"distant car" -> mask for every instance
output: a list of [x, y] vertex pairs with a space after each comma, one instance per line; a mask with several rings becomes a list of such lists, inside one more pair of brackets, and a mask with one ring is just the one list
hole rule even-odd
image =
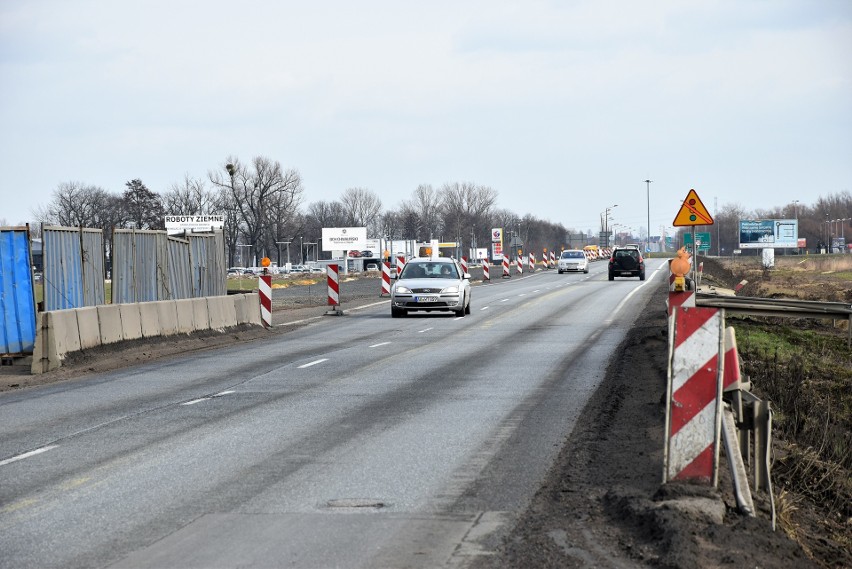
[[644, 260], [639, 249], [629, 247], [617, 247], [613, 249], [609, 262], [608, 271], [608, 278], [611, 282], [616, 276], [621, 277], [637, 277], [644, 282], [645, 278], [645, 267]]
[[360, 252], [360, 256], [366, 258], [372, 258], [375, 256], [374, 255], [373, 251], [369, 250], [364, 250]]
[[290, 271], [292, 273], [303, 273], [308, 272], [308, 268], [303, 265], [292, 265]]
[[349, 251], [349, 257], [355, 258], [359, 258], [362, 256], [361, 252], [356, 250], [351, 250], [353, 251]]
[[455, 260], [448, 258], [429, 259], [425, 258], [415, 258], [406, 263], [399, 277], [391, 288], [391, 317], [401, 317], [412, 311], [454, 311], [459, 317], [471, 313], [471, 294], [470, 275], [464, 272]]
[[565, 272], [578, 272], [589, 273], [588, 260], [583, 250], [567, 250], [562, 252], [557, 265], [559, 275]]
[[312, 273], [325, 273], [326, 269], [322, 267], [310, 267], [309, 272]]
[[378, 271], [378, 267], [377, 264], [373, 263], [368, 263], [366, 266], [365, 270], [369, 272], [371, 272]]

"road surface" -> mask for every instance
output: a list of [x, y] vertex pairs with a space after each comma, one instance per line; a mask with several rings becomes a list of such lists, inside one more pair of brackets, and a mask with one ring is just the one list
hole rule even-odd
[[94, 375], [75, 381], [0, 394], [0, 567], [463, 567], [494, 548], [529, 502], [588, 399], [600, 383], [613, 352], [667, 274], [662, 260], [649, 260], [648, 279], [607, 279], [605, 263], [593, 263], [589, 275], [545, 271], [474, 287], [471, 316], [425, 314], [392, 320], [387, 302], [339, 317], [328, 317], [274, 338]]

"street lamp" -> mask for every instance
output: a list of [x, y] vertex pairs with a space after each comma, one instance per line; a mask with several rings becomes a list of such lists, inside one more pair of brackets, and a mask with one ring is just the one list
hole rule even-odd
[[798, 200], [793, 200], [795, 216], [795, 219], [798, 220], [798, 203], [800, 203], [800, 201]]
[[290, 251], [289, 246], [292, 241], [293, 238], [287, 238], [290, 240], [286, 241], [276, 241], [276, 245], [278, 245], [278, 255], [279, 259], [278, 260], [280, 266], [280, 245], [283, 244], [287, 245], [287, 264], [289, 267], [290, 263]]
[[646, 179], [645, 181], [647, 189], [647, 227], [648, 229], [646, 239], [646, 252], [650, 252], [650, 183], [652, 183], [651, 179]]
[[253, 246], [249, 244], [236, 244], [238, 245], [236, 246], [240, 248], [240, 259], [241, 265], [244, 269], [245, 267], [245, 262], [243, 252], [244, 248], [249, 248], [249, 249]]
[[608, 225], [609, 217], [609, 211], [614, 208], [618, 206], [618, 204], [613, 204], [615, 205], [610, 206], [605, 209], [604, 216], [604, 228], [603, 226], [605, 237], [605, 242], [604, 247], [609, 248], [609, 223]]

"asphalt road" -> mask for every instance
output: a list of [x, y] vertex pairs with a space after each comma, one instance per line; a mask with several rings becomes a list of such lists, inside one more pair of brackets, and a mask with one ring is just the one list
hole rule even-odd
[[427, 313], [391, 320], [387, 301], [337, 317], [322, 318], [270, 339], [96, 375], [81, 380], [0, 394], [0, 567], [459, 567], [490, 551], [529, 502], [585, 404], [602, 379], [614, 349], [644, 308], [653, 288], [663, 285], [664, 262], [650, 259], [647, 279], [607, 280], [605, 263], [592, 264], [590, 275], [543, 272], [476, 286], [469, 317]]

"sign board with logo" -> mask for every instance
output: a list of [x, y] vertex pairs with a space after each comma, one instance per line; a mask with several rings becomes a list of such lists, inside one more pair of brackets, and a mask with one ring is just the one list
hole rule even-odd
[[365, 249], [367, 245], [367, 235], [365, 227], [349, 227], [345, 228], [322, 228], [322, 250], [327, 251], [342, 250], [347, 251]]
[[503, 228], [494, 228], [491, 230], [492, 242], [492, 259], [498, 260], [502, 259], [503, 255]]
[[225, 222], [225, 215], [211, 214], [213, 215], [166, 215], [164, 219], [166, 231], [170, 233], [191, 232], [209, 232], [215, 230], [222, 230]]
[[739, 225], [739, 249], [788, 248], [798, 248], [798, 219], [773, 220], [740, 220]]

